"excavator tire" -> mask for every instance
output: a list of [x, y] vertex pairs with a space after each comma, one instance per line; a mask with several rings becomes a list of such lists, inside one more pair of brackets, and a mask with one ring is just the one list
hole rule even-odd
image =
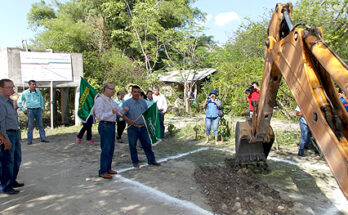
[[268, 133], [271, 133], [270, 137], [271, 141], [266, 143], [259, 142], [253, 143], [251, 143], [249, 137], [249, 133], [251, 130], [251, 121], [241, 122], [238, 121], [236, 125], [235, 136], [236, 151], [236, 155], [235, 157], [237, 161], [242, 162], [252, 162], [265, 161], [268, 155], [273, 143], [274, 139], [273, 131], [271, 127], [270, 128], [270, 132]]

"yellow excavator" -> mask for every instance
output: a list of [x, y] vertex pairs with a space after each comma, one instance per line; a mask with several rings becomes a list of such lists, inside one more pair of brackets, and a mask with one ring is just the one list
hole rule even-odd
[[275, 137], [270, 123], [281, 79], [284, 78], [304, 116], [311, 131], [336, 180], [344, 195], [348, 200], [348, 115], [338, 95], [335, 83], [348, 95], [348, 67], [325, 43], [322, 29], [303, 24], [293, 25], [291, 19], [293, 10], [292, 3], [286, 4], [277, 4], [273, 13], [267, 32], [268, 36], [266, 40], [265, 62], [259, 102], [255, 105], [253, 117], [245, 122], [237, 122], [235, 139], [236, 149], [236, 160], [242, 162], [265, 161], [271, 149]]

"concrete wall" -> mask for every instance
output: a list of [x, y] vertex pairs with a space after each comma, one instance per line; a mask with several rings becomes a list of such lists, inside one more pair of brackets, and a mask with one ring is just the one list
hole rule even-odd
[[[0, 79], [7, 78], [11, 79], [14, 83], [16, 87], [21, 88], [19, 89], [20, 93], [23, 89], [28, 88], [28, 83], [22, 81], [21, 69], [20, 52], [22, 51], [26, 51], [25, 49], [15, 48], [6, 48], [0, 51]], [[75, 125], [79, 125], [80, 121], [77, 115], [79, 94], [78, 88], [80, 84], [80, 77], [83, 77], [83, 58], [81, 53], [68, 53], [71, 54], [72, 67], [72, 71], [73, 81], [61, 81], [53, 82], [53, 88], [64, 88], [71, 87], [75, 88]], [[41, 81], [37, 82], [39, 88], [51, 88], [51, 82], [45, 82]], [[51, 97], [51, 110], [53, 105], [55, 104]], [[45, 51], [38, 51], [32, 50], [32, 52], [47, 52]], [[64, 115], [67, 113], [61, 113]], [[51, 117], [51, 121], [54, 119]]]
[[[20, 51], [25, 51], [25, 49], [15, 48], [6, 48], [0, 52], [0, 78], [8, 78], [14, 81], [14, 84], [18, 87], [23, 87], [23, 86], [27, 87], [27, 83], [23, 83], [21, 75]], [[63, 87], [78, 87], [80, 83], [80, 77], [83, 76], [83, 59], [81, 53], [70, 53], [72, 60], [72, 68], [73, 82], [63, 82], [65, 81], [54, 82], [54, 87], [60, 88]], [[50, 87], [50, 82], [39, 82], [39, 87], [43, 87], [45, 88]], [[46, 52], [44, 51], [34, 51], [31, 52]]]
[[8, 60], [7, 49], [5, 49], [0, 51], [0, 79], [7, 78], [8, 78]]

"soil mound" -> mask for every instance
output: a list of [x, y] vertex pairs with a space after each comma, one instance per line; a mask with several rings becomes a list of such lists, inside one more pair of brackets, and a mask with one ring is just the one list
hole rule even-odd
[[269, 170], [266, 163], [243, 164], [236, 162], [234, 158], [225, 159], [225, 167], [217, 166], [201, 166], [195, 169], [194, 176], [197, 183], [201, 185], [202, 191], [208, 200], [208, 204], [212, 207], [213, 212], [219, 214], [246, 214], [265, 215], [272, 214], [285, 215], [294, 214], [293, 206], [294, 206], [293, 202], [288, 201], [281, 199], [279, 192], [271, 188], [257, 179], [257, 174], [269, 173]]

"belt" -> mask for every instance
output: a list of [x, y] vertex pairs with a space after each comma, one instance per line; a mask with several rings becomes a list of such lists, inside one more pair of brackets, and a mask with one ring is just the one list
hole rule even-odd
[[115, 122], [107, 121], [99, 121], [99, 123], [110, 124], [115, 124]]
[[37, 110], [42, 108], [26, 108], [32, 110]]
[[144, 124], [138, 125], [136, 124], [132, 126], [140, 128], [146, 126]]
[[10, 129], [6, 130], [6, 132], [17, 132], [19, 130], [17, 129]]

